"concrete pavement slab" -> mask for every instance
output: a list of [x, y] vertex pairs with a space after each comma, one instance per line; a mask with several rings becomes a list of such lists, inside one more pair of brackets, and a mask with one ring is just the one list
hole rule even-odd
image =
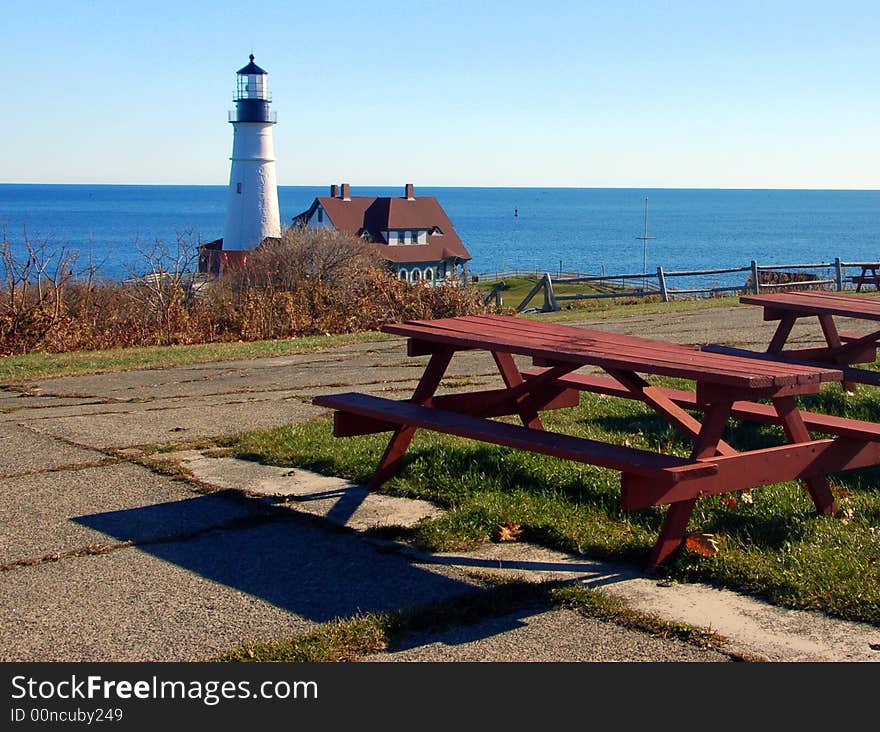
[[122, 527], [128, 540], [142, 541], [200, 531], [252, 515], [259, 507], [255, 501], [252, 505], [236, 494], [198, 496], [186, 483], [161, 476], [134, 464], [119, 464], [95, 468], [36, 474], [0, 481], [0, 564], [78, 549], [85, 546], [116, 541]]
[[253, 429], [274, 427], [296, 421], [303, 421], [322, 414], [324, 410], [296, 399], [278, 400], [271, 404], [254, 398], [240, 400], [236, 403], [220, 398], [221, 404], [200, 404], [195, 400], [169, 408], [146, 407], [129, 409], [124, 411], [40, 419], [30, 423], [39, 431], [77, 443], [103, 449], [120, 448], [151, 444], [162, 444], [215, 436]]
[[104, 459], [106, 455], [100, 452], [73, 446], [38, 433], [25, 427], [11, 423], [0, 423], [0, 476], [52, 469], [62, 466], [90, 463]]
[[191, 472], [196, 479], [216, 487], [239, 490], [270, 497], [292, 499], [290, 506], [298, 511], [322, 517], [338, 525], [361, 531], [379, 527], [397, 526], [410, 527], [422, 520], [439, 516], [444, 512], [429, 502], [379, 494], [344, 479], [321, 475], [310, 471], [272, 466], [231, 458], [214, 458], [195, 453], [180, 461], [180, 465]]
[[[50, 660], [94, 661], [207, 660], [243, 642], [296, 635], [330, 619], [377, 611], [392, 611], [414, 604], [450, 599], [473, 590], [472, 582], [413, 566], [398, 554], [378, 551], [352, 534], [328, 530], [294, 517], [245, 528], [211, 532], [189, 539], [115, 550], [109, 554], [70, 559], [0, 572], [0, 594], [4, 599], [0, 622], [0, 661]], [[123, 539], [130, 535], [121, 529], [117, 537]]]

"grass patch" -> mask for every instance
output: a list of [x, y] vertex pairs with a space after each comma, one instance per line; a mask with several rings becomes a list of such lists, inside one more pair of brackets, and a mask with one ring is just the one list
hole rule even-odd
[[[698, 309], [739, 306], [738, 296], [719, 296], [673, 300], [664, 304], [658, 295], [639, 297], [625, 297], [623, 288], [585, 283], [554, 283], [554, 291], [557, 296], [607, 293], [618, 291], [623, 294], [618, 298], [601, 298], [560, 302], [561, 311], [551, 313], [531, 313], [524, 317], [562, 322], [587, 318], [610, 318]], [[516, 308], [536, 285], [539, 279], [534, 277], [518, 277], [504, 280], [505, 287], [502, 292], [504, 308]], [[479, 282], [475, 286], [485, 294], [489, 293], [498, 282]], [[527, 307], [541, 307], [543, 303], [543, 293], [538, 293]], [[639, 283], [636, 279], [632, 287], [637, 287]]]
[[[658, 534], [666, 507], [624, 512], [619, 507], [619, 472], [420, 430], [398, 476], [386, 485], [383, 492], [432, 501], [448, 510], [444, 516], [419, 523], [412, 531], [412, 541], [428, 551], [464, 550], [493, 539], [499, 524], [518, 523], [523, 529], [522, 539], [570, 552], [582, 552], [599, 558], [644, 563]], [[739, 494], [700, 499], [688, 529], [715, 534], [722, 551], [710, 558], [683, 552], [661, 571], [680, 580], [702, 580], [764, 596], [772, 602], [789, 607], [819, 609], [841, 617], [880, 624], [880, 471], [871, 468], [835, 476], [834, 483], [843, 519], [819, 518], [807, 493], [795, 482], [755, 488], [745, 501]], [[237, 456], [277, 465], [301, 467], [360, 481], [368, 479], [388, 441], [386, 433], [339, 440], [332, 438], [329, 418], [313, 422], [245, 434], [223, 441]], [[544, 413], [547, 429], [593, 439], [687, 456], [691, 445], [642, 403], [585, 393], [578, 408]], [[806, 407], [820, 400], [824, 410], [875, 420], [880, 419], [880, 406], [865, 393], [850, 397], [837, 386], [820, 396], [802, 400]], [[786, 443], [781, 430], [774, 426], [735, 422], [724, 437], [740, 450]]]
[[383, 614], [374, 614], [323, 623], [315, 630], [304, 635], [285, 639], [246, 644], [236, 648], [220, 657], [219, 661], [258, 662], [336, 662], [353, 661], [362, 656], [382, 651], [386, 648], [390, 617]]
[[452, 599], [396, 612], [376, 613], [330, 621], [303, 635], [242, 645], [221, 656], [220, 661], [263, 662], [340, 662], [355, 661], [364, 656], [387, 650], [410, 635], [418, 633], [438, 633], [456, 626], [473, 624], [520, 610], [530, 610], [536, 613], [558, 608], [573, 609], [587, 616], [667, 639], [675, 639], [703, 648], [722, 649], [727, 640], [709, 630], [681, 623], [672, 623], [631, 608], [623, 601], [598, 590], [557, 582], [538, 583], [506, 582]]
[[554, 322], [582, 321], [586, 319], [608, 319], [665, 313], [731, 307], [754, 307], [740, 304], [737, 297], [720, 296], [707, 298], [673, 300], [666, 303], [654, 300], [625, 301], [609, 299], [581, 301], [581, 306], [573, 302], [574, 307], [551, 313], [539, 313], [522, 316], [533, 319], [542, 319]]
[[61, 353], [34, 353], [0, 358], [0, 384], [24, 380], [94, 373], [165, 367], [236, 359], [274, 356], [317, 351], [349, 344], [385, 340], [392, 337], [375, 331], [361, 333], [307, 337], [279, 340], [129, 348]]

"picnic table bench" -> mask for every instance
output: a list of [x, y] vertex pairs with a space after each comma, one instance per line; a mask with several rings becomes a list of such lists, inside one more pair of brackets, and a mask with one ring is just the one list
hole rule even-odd
[[[880, 373], [859, 368], [853, 368], [851, 364], [872, 363], [877, 359], [877, 344], [880, 337], [880, 329], [864, 333], [840, 332], [834, 317], [844, 317], [876, 322], [880, 320], [880, 299], [841, 293], [813, 292], [789, 292], [774, 294], [741, 296], [740, 302], [763, 307], [763, 320], [768, 321], [780, 321], [767, 349], [767, 354], [786, 360], [837, 364], [842, 368], [845, 386], [850, 389], [855, 382], [880, 386]], [[798, 318], [817, 318], [826, 342], [825, 346], [806, 348], [784, 348]], [[726, 349], [730, 352], [740, 353], [733, 349]]]
[[[669, 505], [659, 537], [647, 563], [652, 569], [671, 557], [684, 541], [688, 522], [698, 498], [784, 481], [803, 479], [819, 513], [831, 516], [837, 511], [827, 478], [828, 474], [880, 463], [880, 426], [868, 423], [800, 412], [794, 397], [818, 392], [823, 383], [842, 381], [841, 370], [829, 366], [800, 364], [704, 351], [697, 347], [505, 316], [472, 316], [386, 325], [383, 331], [407, 337], [409, 356], [431, 356], [411, 399], [401, 401], [358, 393], [329, 394], [316, 397], [314, 403], [334, 410], [334, 436], [341, 437], [390, 431], [393, 435], [368, 485], [379, 487], [396, 473], [417, 429], [426, 429], [614, 469], [621, 472], [621, 505], [626, 510]], [[539, 412], [578, 405], [581, 390], [641, 400], [694, 442], [688, 458], [545, 431]], [[489, 351], [505, 387], [435, 395], [454, 353], [466, 350]], [[721, 439], [730, 416], [781, 424], [790, 444], [740, 452]], [[680, 377], [695, 382], [694, 392], [652, 386], [642, 375]], [[528, 356], [537, 369], [521, 372], [513, 356]], [[491, 419], [503, 415], [517, 415], [523, 426]], [[573, 373], [583, 367], [599, 367], [608, 375]], [[833, 437], [813, 440], [808, 429], [818, 429]], [[703, 414], [702, 422], [687, 410]], [[760, 398], [770, 399], [770, 404], [755, 403]]]

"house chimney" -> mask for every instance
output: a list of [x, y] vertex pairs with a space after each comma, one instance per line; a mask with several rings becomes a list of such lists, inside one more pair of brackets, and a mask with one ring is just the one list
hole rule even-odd
[[415, 200], [414, 189], [414, 185], [411, 183], [407, 183], [405, 186], [405, 196], [407, 200]]
[[351, 201], [350, 190], [350, 184], [346, 183], [341, 183], [341, 197], [343, 201]]
[[334, 198], [338, 197], [339, 193], [339, 189], [337, 184], [331, 184], [330, 189], [330, 197]]

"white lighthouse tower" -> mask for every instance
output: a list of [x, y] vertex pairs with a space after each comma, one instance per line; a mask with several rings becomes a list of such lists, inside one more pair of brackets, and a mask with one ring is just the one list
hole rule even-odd
[[237, 82], [234, 98], [236, 108], [228, 114], [234, 130], [231, 169], [222, 249], [226, 263], [244, 262], [247, 252], [254, 249], [267, 237], [280, 237], [281, 230], [272, 128], [276, 122], [275, 113], [269, 110], [271, 97], [268, 91], [267, 72], [255, 64], [252, 53], [248, 65], [237, 71]]

